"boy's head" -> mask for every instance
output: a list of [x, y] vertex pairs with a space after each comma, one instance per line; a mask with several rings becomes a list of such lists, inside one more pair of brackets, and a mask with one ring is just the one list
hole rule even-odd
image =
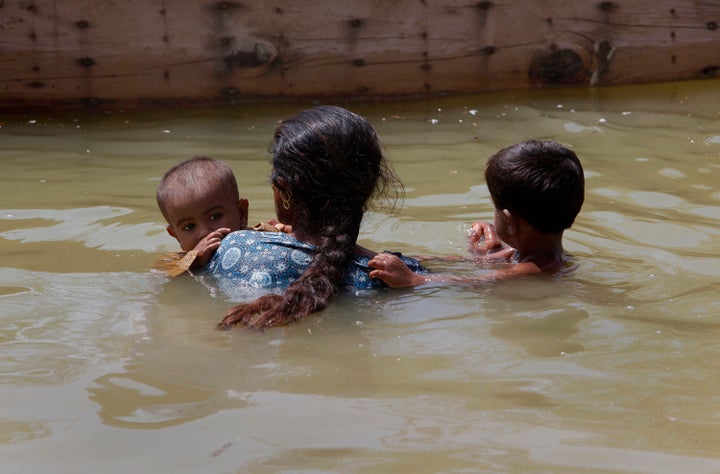
[[519, 143], [501, 150], [489, 159], [485, 173], [486, 182], [496, 209], [500, 211], [506, 210], [521, 217], [537, 231], [546, 234], [560, 233], [572, 225], [583, 204], [584, 198], [584, 176], [581, 164], [574, 152], [553, 141], [538, 141], [532, 140]]
[[224, 162], [204, 157], [195, 157], [177, 164], [167, 171], [161, 180], [157, 190], [157, 203], [168, 224], [167, 232], [178, 240], [183, 250], [187, 251], [192, 250], [199, 241], [211, 232], [225, 226], [233, 231], [247, 227], [248, 201], [240, 197], [236, 180], [232, 171]]

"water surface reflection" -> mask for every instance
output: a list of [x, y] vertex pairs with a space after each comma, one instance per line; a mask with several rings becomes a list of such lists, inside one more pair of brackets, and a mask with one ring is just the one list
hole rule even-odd
[[[485, 159], [501, 147], [528, 138], [551, 138], [575, 149], [587, 172], [587, 203], [565, 241], [574, 267], [561, 278], [522, 279], [490, 286], [421, 288], [340, 296], [326, 312], [295, 326], [256, 333], [212, 329], [232, 298], [189, 277], [170, 280], [147, 269], [156, 257], [176, 249], [154, 204], [154, 189], [165, 168], [192, 155], [207, 155], [227, 161], [236, 171], [242, 194], [250, 199], [251, 222], [272, 216], [266, 148], [278, 119], [307, 104], [248, 105], [216, 110], [7, 117], [0, 126], [3, 198], [0, 211], [0, 344], [1, 396], [0, 451], [4, 472], [128, 472], [272, 472], [292, 469], [317, 472], [716, 472], [720, 471], [720, 418], [715, 361], [720, 330], [717, 283], [720, 272], [720, 136], [716, 128], [720, 104], [713, 82], [588, 90], [526, 91], [379, 104], [345, 104], [376, 124], [395, 167], [406, 186], [406, 198], [395, 213], [378, 208], [366, 216], [360, 239], [365, 246], [414, 254], [463, 254], [469, 222], [491, 219], [493, 211], [482, 176]], [[472, 274], [484, 271], [465, 264], [430, 263], [435, 270]]]

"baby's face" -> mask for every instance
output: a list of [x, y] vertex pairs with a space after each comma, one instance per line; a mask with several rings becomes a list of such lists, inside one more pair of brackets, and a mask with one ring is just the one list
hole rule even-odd
[[168, 230], [178, 241], [184, 251], [192, 250], [203, 238], [213, 231], [222, 228], [230, 228], [232, 232], [247, 227], [247, 200], [243, 199], [239, 201], [231, 190], [217, 189], [215, 190], [199, 190], [174, 199], [166, 205], [168, 222], [169, 222]]

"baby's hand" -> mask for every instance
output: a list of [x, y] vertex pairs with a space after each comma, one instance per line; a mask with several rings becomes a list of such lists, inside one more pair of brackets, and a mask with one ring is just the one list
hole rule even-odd
[[220, 228], [210, 233], [206, 236], [192, 249], [197, 252], [197, 256], [192, 264], [191, 268], [196, 268], [205, 266], [219, 247], [222, 239], [231, 232], [231, 228]]
[[268, 222], [273, 226], [280, 232], [288, 234], [292, 234], [292, 226], [288, 224], [284, 224], [275, 219], [270, 219]]
[[470, 252], [476, 255], [484, 255], [499, 250], [502, 246], [502, 242], [497, 235], [493, 224], [485, 222], [477, 222], [472, 225], [471, 231], [468, 237], [469, 249]]
[[369, 267], [374, 269], [368, 274], [372, 278], [377, 278], [383, 280], [389, 287], [399, 287], [417, 285], [425, 282], [425, 278], [411, 271], [398, 256], [388, 253], [379, 253], [372, 258], [368, 263]]

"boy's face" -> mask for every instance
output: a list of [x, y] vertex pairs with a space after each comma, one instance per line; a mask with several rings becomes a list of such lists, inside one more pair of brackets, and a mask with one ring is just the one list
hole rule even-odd
[[185, 196], [176, 197], [166, 204], [167, 218], [169, 224], [166, 229], [170, 235], [176, 238], [184, 251], [192, 250], [203, 238], [213, 231], [225, 227], [235, 231], [247, 227], [248, 201], [242, 198], [237, 202], [233, 191], [228, 189], [199, 189], [189, 193]]

